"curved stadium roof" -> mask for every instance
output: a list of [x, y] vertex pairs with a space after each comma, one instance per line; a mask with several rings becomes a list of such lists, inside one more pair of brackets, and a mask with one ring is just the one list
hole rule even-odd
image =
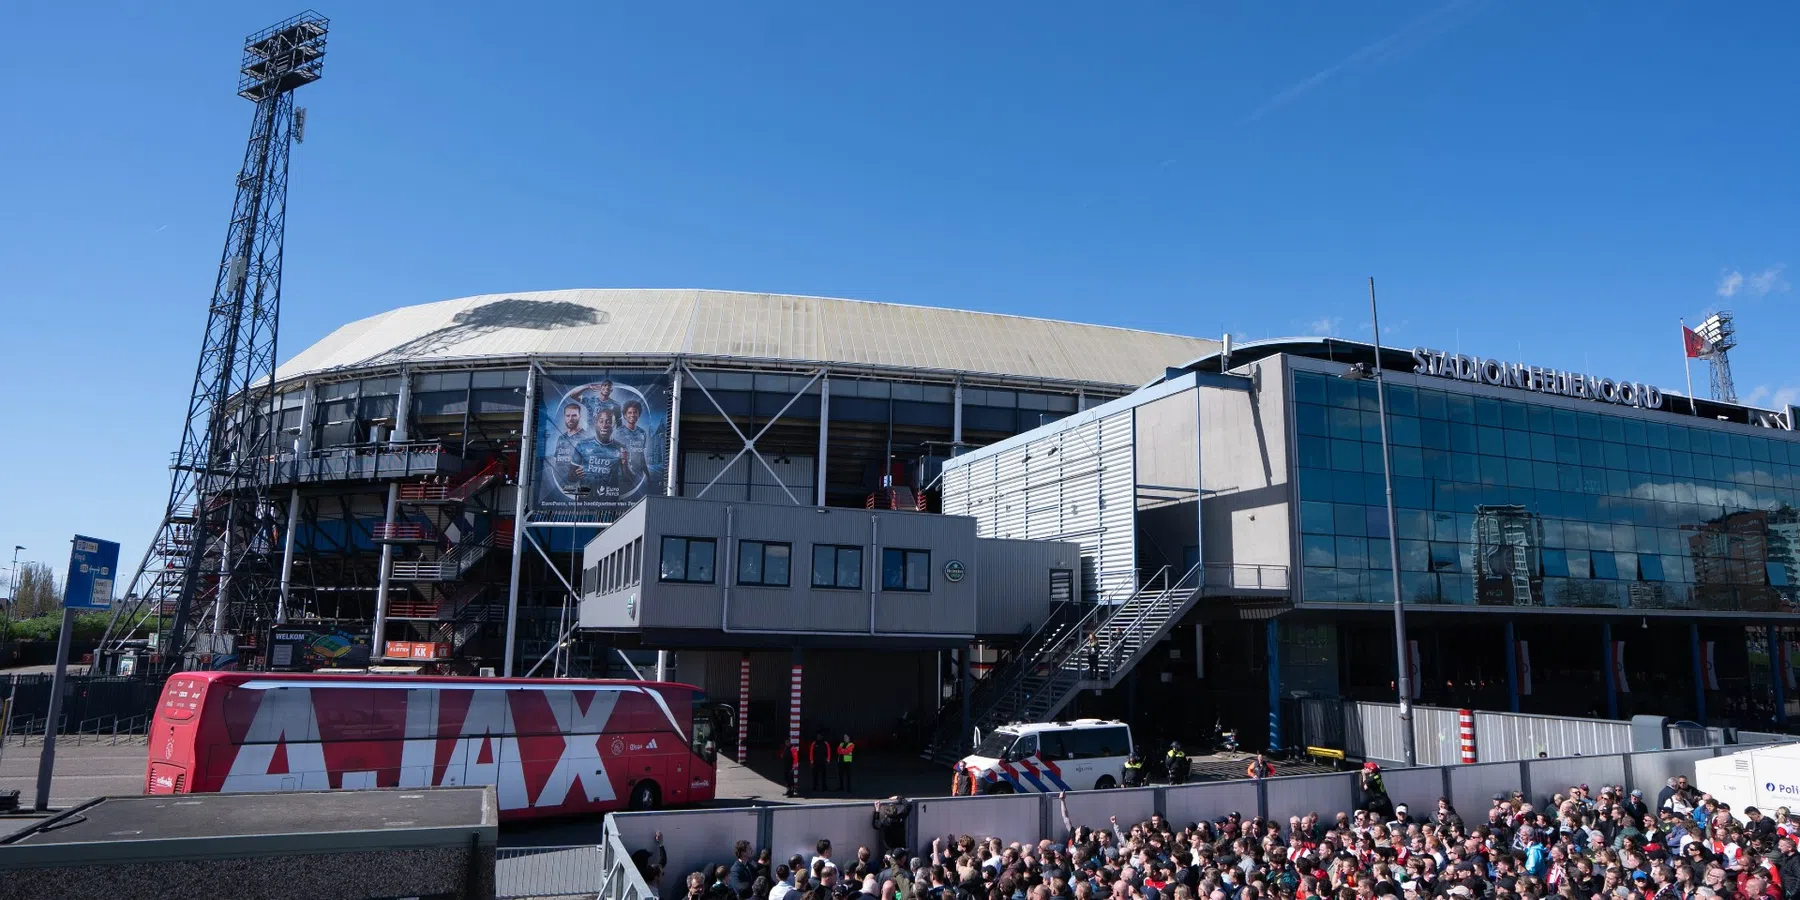
[[1218, 342], [1166, 334], [1016, 316], [840, 299], [700, 290], [627, 289], [555, 291], [486, 295], [404, 307], [346, 324], [280, 366], [277, 378], [408, 364], [437, 365], [536, 356], [561, 363], [635, 356], [717, 358], [943, 372], [1135, 387], [1162, 376], [1165, 369], [1213, 352]]

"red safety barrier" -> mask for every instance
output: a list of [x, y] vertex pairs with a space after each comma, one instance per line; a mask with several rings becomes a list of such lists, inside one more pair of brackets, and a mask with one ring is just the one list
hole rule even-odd
[[1459, 727], [1460, 763], [1471, 764], [1477, 762], [1477, 758], [1473, 714], [1471, 710], [1461, 708], [1458, 712]]

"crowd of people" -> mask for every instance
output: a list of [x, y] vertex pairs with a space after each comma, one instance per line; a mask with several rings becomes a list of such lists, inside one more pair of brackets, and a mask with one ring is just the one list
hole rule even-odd
[[[1233, 813], [1208, 821], [1177, 824], [1158, 815], [1138, 823], [1075, 823], [1062, 802], [1064, 834], [1023, 845], [968, 834], [920, 835], [917, 853], [905, 846], [905, 800], [878, 801], [873, 820], [882, 845], [836, 856], [829, 841], [820, 840], [813, 854], [778, 861], [740, 841], [732, 861], [686, 876], [686, 900], [1312, 900], [1800, 900], [1800, 825], [1784, 807], [1771, 813], [1748, 807], [1735, 817], [1729, 806], [1697, 791], [1684, 777], [1671, 778], [1654, 798], [1616, 786], [1575, 785], [1536, 804], [1517, 792], [1495, 794], [1486, 809], [1459, 812], [1446, 797], [1418, 812], [1388, 801], [1377, 770], [1364, 770], [1361, 802], [1356, 810], [1266, 820]], [[639, 859], [648, 877], [661, 878], [651, 860]]]

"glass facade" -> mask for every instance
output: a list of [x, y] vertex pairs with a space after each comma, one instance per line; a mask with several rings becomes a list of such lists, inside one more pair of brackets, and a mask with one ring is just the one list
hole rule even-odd
[[[1761, 436], [1734, 429], [1698, 427], [1699, 418], [1616, 415], [1598, 403], [1592, 411], [1390, 382], [1388, 390], [1401, 587], [1408, 603], [1637, 609], [1795, 611], [1800, 531], [1800, 444], [1783, 431]], [[1293, 383], [1303, 601], [1315, 603], [1392, 602], [1392, 582], [1375, 384], [1297, 370]]]

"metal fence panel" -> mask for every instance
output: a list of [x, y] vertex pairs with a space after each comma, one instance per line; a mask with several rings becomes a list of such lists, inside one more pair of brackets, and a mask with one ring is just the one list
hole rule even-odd
[[1255, 782], [1243, 780], [1170, 787], [1164, 790], [1164, 816], [1171, 822], [1183, 826], [1196, 822], [1213, 819], [1234, 812], [1240, 812], [1246, 821], [1259, 813], [1258, 794]]
[[917, 839], [922, 848], [928, 848], [933, 837], [967, 834], [979, 837], [994, 836], [1005, 842], [1034, 842], [1039, 838], [1041, 802], [1044, 795], [1024, 794], [1009, 796], [937, 798], [917, 801], [914, 810]]
[[1486, 821], [1486, 810], [1492, 806], [1492, 796], [1497, 793], [1509, 793], [1522, 788], [1522, 770], [1518, 762], [1448, 766], [1451, 785], [1450, 798], [1467, 823]]
[[1435, 812], [1437, 799], [1446, 794], [1443, 770], [1437, 767], [1406, 769], [1395, 767], [1382, 770], [1382, 780], [1392, 803], [1407, 805], [1412, 816], [1416, 818], [1428, 816]]
[[1524, 764], [1530, 792], [1527, 799], [1543, 809], [1545, 799], [1557, 793], [1567, 794], [1570, 787], [1587, 783], [1597, 797], [1602, 785], [1623, 785], [1626, 780], [1626, 766], [1624, 754], [1614, 755], [1525, 760]]
[[822, 838], [832, 840], [832, 858], [842, 864], [855, 860], [858, 846], [868, 846], [873, 850], [879, 846], [873, 822], [874, 809], [871, 803], [822, 804], [769, 808], [769, 840], [774, 860], [784, 860], [797, 853], [809, 859], [814, 855], [817, 841]]
[[1272, 818], [1280, 819], [1309, 812], [1318, 812], [1322, 820], [1329, 821], [1337, 812], [1352, 809], [1356, 804], [1357, 775], [1350, 773], [1335, 773], [1322, 775], [1277, 777], [1265, 780], [1264, 785], [1267, 814]]
[[496, 852], [495, 871], [497, 898], [542, 898], [573, 896], [592, 896], [600, 891], [604, 869], [601, 849], [599, 845], [587, 844], [574, 846], [518, 847], [499, 848]]
[[[1068, 792], [1066, 800], [1070, 821], [1077, 825], [1085, 824], [1094, 827], [1105, 827], [1110, 817], [1116, 816], [1122, 825], [1148, 820], [1156, 808], [1156, 788], [1132, 788], [1107, 791], [1084, 791]], [[1063, 827], [1060, 810], [1053, 794], [1046, 799], [1048, 836], [1059, 836]]]
[[1672, 776], [1683, 775], [1693, 778], [1695, 761], [1710, 758], [1732, 750], [1732, 748], [1696, 748], [1633, 753], [1629, 759], [1630, 774], [1626, 785], [1628, 789], [1643, 790], [1647, 805], [1656, 805], [1658, 793]]
[[[732, 848], [737, 840], [749, 840], [754, 847], [759, 843], [759, 811], [755, 808], [731, 808], [725, 809], [660, 812], [614, 813], [609, 817], [627, 853], [641, 849], [653, 851], [655, 831], [663, 832], [663, 846], [669, 855], [663, 881], [666, 888], [678, 885], [687, 874], [717, 864], [730, 862]], [[813, 853], [809, 844], [806, 853], [809, 859]], [[780, 854], [779, 858], [785, 861], [787, 854]]]
[[1593, 756], [1630, 752], [1632, 748], [1630, 722], [1490, 712], [1477, 712], [1474, 719], [1478, 760], [1485, 762], [1533, 759], [1544, 753], [1551, 757], [1574, 756]]
[[[1458, 765], [1461, 760], [1459, 714], [1458, 710], [1414, 706], [1414, 731], [1416, 739], [1417, 765]], [[1393, 720], [1397, 723], [1397, 711]]]

